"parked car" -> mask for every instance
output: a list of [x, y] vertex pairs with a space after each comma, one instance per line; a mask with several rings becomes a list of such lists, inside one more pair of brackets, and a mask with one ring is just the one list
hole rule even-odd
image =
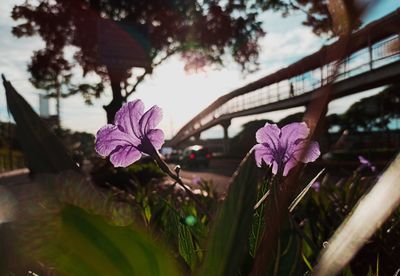
[[175, 164], [179, 163], [180, 159], [182, 155], [182, 150], [176, 149], [175, 149], [171, 151], [171, 153], [166, 156], [166, 161], [169, 163], [175, 163]]
[[194, 145], [196, 146], [192, 146], [185, 148], [180, 159], [180, 163], [182, 166], [191, 167], [197, 167], [202, 166], [209, 167], [210, 160], [212, 156], [211, 152], [206, 148], [202, 146], [198, 145]]

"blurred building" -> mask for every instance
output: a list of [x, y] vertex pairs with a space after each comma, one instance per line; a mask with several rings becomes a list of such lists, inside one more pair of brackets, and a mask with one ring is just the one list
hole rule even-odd
[[39, 94], [39, 115], [45, 122], [47, 126], [51, 129], [53, 129], [60, 126], [60, 119], [58, 114], [54, 115], [50, 115], [50, 101], [46, 94]]

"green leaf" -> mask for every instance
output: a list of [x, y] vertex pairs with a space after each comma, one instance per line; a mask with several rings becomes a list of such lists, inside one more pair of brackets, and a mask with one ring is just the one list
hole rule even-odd
[[4, 75], [2, 75], [3, 80], [3, 84], [5, 88], [8, 107], [17, 125], [17, 137], [23, 149], [24, 155], [30, 170], [34, 172], [52, 173], [56, 173], [64, 171], [78, 169], [68, 154], [66, 149], [60, 141], [54, 134], [45, 124], [23, 97], [17, 92], [10, 82], [5, 79]]
[[45, 242], [43, 247], [39, 251], [39, 258], [47, 263], [63, 275], [157, 275], [174, 276], [179, 274], [172, 259], [167, 256], [164, 251], [153, 243], [149, 237], [132, 227], [120, 227], [111, 225], [104, 221], [102, 217], [89, 214], [77, 207], [67, 205], [61, 212], [60, 226], [51, 239]]
[[[258, 206], [254, 212], [252, 225], [251, 227], [251, 231], [249, 239], [249, 252], [252, 257], [256, 256], [255, 255], [261, 239], [264, 228], [265, 223], [264, 222], [264, 217], [265, 201]], [[269, 181], [265, 180], [262, 184], [258, 194], [257, 199], [258, 201], [263, 198], [263, 197], [268, 191], [269, 185]]]
[[354, 275], [351, 270], [349, 266], [347, 268], [346, 266], [343, 270], [341, 275], [344, 276], [352, 276]]
[[181, 223], [179, 224], [178, 237], [178, 246], [179, 252], [180, 254], [193, 271], [195, 267], [197, 260], [197, 256], [195, 246], [191, 232], [188, 226], [185, 225]]
[[255, 162], [253, 153], [249, 153], [243, 160], [239, 168], [235, 173], [226, 199], [215, 220], [215, 224], [210, 234], [210, 239], [206, 251], [205, 260], [199, 274], [208, 276], [217, 275], [236, 275], [240, 269], [246, 250], [253, 214], [253, 208], [256, 198], [256, 191], [258, 179], [258, 170]]
[[151, 213], [151, 207], [147, 204], [144, 208], [144, 217], [147, 224], [149, 224], [151, 219], [152, 214]]
[[302, 257], [304, 262], [310, 271], [314, 271], [313, 270], [312, 266], [310, 262], [304, 254], [302, 254]]
[[283, 276], [302, 275], [302, 261], [303, 257], [301, 251], [302, 241], [295, 228], [294, 221], [290, 218], [282, 225], [281, 234], [279, 238], [278, 243], [277, 249], [273, 255], [273, 259], [269, 263], [266, 275]]

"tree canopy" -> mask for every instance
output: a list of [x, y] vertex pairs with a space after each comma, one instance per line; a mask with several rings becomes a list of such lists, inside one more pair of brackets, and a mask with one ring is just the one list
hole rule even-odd
[[[130, 75], [130, 67], [120, 67], [118, 71], [107, 68], [107, 64], [99, 62], [98, 23], [100, 19], [109, 19], [116, 24], [120, 23], [133, 27], [136, 33], [147, 39], [147, 51], [151, 64], [142, 75], [136, 76], [138, 82], [156, 66], [172, 54], [180, 52], [187, 62], [187, 68], [193, 68], [210, 63], [221, 63], [225, 54], [231, 54], [235, 61], [247, 69], [257, 64], [258, 50], [258, 40], [265, 34], [257, 17], [257, 8], [248, 5], [243, 1], [225, 1], [223, 6], [220, 1], [156, 0], [127, 0], [123, 1], [111, 0], [77, 0], [69, 1], [57, 0], [53, 1], [42, 0], [38, 1], [28, 1], [21, 5], [14, 7], [12, 14], [14, 20], [26, 19], [12, 29], [17, 37], [39, 35], [45, 41], [45, 48], [35, 52], [29, 66], [32, 81], [37, 87], [45, 88], [54, 83], [67, 84], [71, 92], [83, 89], [87, 99], [100, 96], [102, 86], [86, 87], [79, 86], [71, 87], [71, 70], [76, 64], [82, 68], [84, 77], [92, 71], [102, 78], [102, 82], [111, 80], [113, 91], [113, 98], [121, 102], [135, 90], [136, 86], [122, 85], [122, 92], [120, 86]], [[65, 57], [65, 50], [67, 46], [76, 46], [72, 61]]]
[[[304, 24], [312, 27], [315, 33], [319, 34], [329, 32], [332, 28], [332, 20], [330, 16], [327, 1], [302, 0], [294, 1], [272, 0], [228, 0], [224, 1], [214, 0], [75, 0], [68, 1], [59, 0], [27, 0], [24, 4], [15, 6], [11, 17], [19, 22], [13, 29], [13, 34], [18, 37], [39, 35], [45, 41], [45, 47], [35, 52], [28, 67], [31, 77], [31, 81], [36, 87], [48, 90], [52, 96], [62, 91], [65, 96], [81, 92], [87, 103], [100, 96], [104, 87], [103, 83], [110, 82], [113, 94], [113, 101], [105, 108], [110, 122], [122, 104], [136, 89], [138, 84], [158, 65], [173, 54], [180, 53], [186, 63], [186, 70], [195, 69], [211, 64], [222, 64], [227, 56], [231, 56], [244, 70], [251, 71], [257, 69], [259, 50], [259, 39], [265, 35], [259, 15], [266, 10], [276, 10], [287, 14], [293, 10], [301, 10], [307, 14]], [[115, 32], [128, 33], [129, 37], [122, 42], [133, 49], [139, 45], [146, 53], [149, 63], [143, 70], [132, 70], [132, 65], [119, 65], [117, 69], [102, 60], [102, 35], [104, 31], [100, 23], [105, 20], [114, 27]], [[82, 68], [83, 76], [93, 72], [102, 78], [98, 84], [78, 83], [72, 82], [72, 70], [77, 65]], [[66, 58], [67, 46], [73, 46], [73, 59]]]
[[341, 117], [342, 124], [342, 128], [346, 128], [350, 130], [360, 131], [379, 131], [388, 130], [393, 120], [400, 120], [400, 110], [399, 106], [400, 100], [399, 92], [400, 88], [400, 82], [389, 86], [378, 94], [364, 98], [353, 104], [349, 108]]

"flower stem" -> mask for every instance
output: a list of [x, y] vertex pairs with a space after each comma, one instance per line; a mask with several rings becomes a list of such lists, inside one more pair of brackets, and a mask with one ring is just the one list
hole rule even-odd
[[155, 149], [152, 155], [152, 156], [161, 170], [164, 172], [177, 183], [183, 188], [188, 195], [195, 203], [202, 212], [210, 218], [212, 218], [210, 214], [204, 206], [193, 193], [183, 182], [181, 178], [176, 174], [172, 172], [168, 165], [161, 159], [157, 151]]

